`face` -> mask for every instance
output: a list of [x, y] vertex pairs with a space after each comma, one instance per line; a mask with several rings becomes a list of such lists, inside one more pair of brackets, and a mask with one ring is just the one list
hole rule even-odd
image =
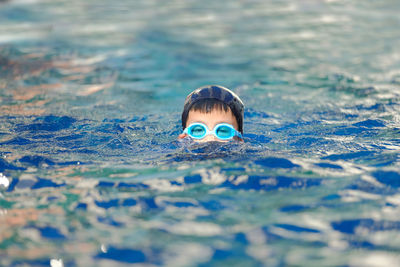
[[[226, 111], [217, 109], [213, 109], [210, 113], [204, 113], [199, 111], [189, 110], [186, 126], [188, 126], [193, 123], [199, 122], [205, 124], [211, 131], [218, 124], [222, 123], [226, 123], [231, 124], [238, 131], [238, 125], [236, 119], [231, 110]], [[196, 141], [200, 142], [217, 141], [222, 141], [211, 134], [206, 136], [202, 139]], [[178, 138], [184, 138], [187, 134], [181, 134]], [[233, 137], [236, 138], [238, 137]], [[224, 141], [227, 142], [229, 141]]]

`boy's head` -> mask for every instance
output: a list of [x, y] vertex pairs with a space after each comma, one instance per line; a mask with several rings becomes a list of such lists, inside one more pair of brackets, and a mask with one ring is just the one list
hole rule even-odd
[[[225, 127], [218, 127], [227, 124], [233, 126], [235, 132], [237, 132], [236, 136], [240, 138], [243, 133], [243, 121], [244, 107], [243, 103], [237, 95], [228, 89], [221, 86], [213, 85], [211, 86], [200, 87], [187, 96], [182, 114], [182, 126], [185, 132], [180, 135], [180, 139], [184, 137], [188, 134], [189, 128], [195, 124], [203, 124], [208, 128], [208, 131], [214, 131], [217, 133], [224, 133], [229, 130]], [[207, 135], [203, 138], [198, 138], [203, 141], [222, 140], [216, 136], [224, 138], [223, 134]], [[199, 130], [201, 125], [194, 130]]]

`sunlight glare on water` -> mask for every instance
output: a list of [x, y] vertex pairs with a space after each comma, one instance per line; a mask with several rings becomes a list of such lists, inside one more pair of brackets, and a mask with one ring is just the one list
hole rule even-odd
[[[118, 1], [8, 0], [0, 3], [0, 266], [103, 266], [140, 264], [144, 266], [320, 266], [395, 266], [400, 260], [400, 190], [399, 152], [400, 146], [400, 73], [399, 2], [394, 0], [258, 1]], [[181, 129], [180, 115], [186, 95], [196, 88], [208, 84], [219, 84], [234, 90], [245, 103], [244, 143], [214, 143], [198, 144], [188, 140], [176, 141]]]

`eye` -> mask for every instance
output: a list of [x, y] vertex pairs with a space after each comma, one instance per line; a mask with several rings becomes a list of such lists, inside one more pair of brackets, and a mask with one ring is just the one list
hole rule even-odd
[[233, 134], [233, 129], [229, 128], [231, 127], [225, 126], [219, 126], [216, 130], [216, 135], [220, 138], [230, 138], [233, 136], [232, 132]]
[[197, 137], [203, 136], [206, 132], [206, 130], [204, 126], [198, 125], [196, 125], [190, 128], [190, 135]]

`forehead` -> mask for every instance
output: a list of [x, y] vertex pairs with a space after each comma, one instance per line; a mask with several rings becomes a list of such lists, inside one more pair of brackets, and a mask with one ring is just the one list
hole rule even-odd
[[220, 123], [227, 123], [232, 125], [236, 130], [238, 126], [236, 120], [236, 119], [231, 110], [226, 110], [228, 111], [217, 109], [215, 109], [210, 112], [205, 113], [198, 110], [190, 110], [188, 115], [187, 124], [188, 126], [192, 123], [199, 122], [206, 124], [209, 129], [215, 128], [214, 127], [214, 126]]

